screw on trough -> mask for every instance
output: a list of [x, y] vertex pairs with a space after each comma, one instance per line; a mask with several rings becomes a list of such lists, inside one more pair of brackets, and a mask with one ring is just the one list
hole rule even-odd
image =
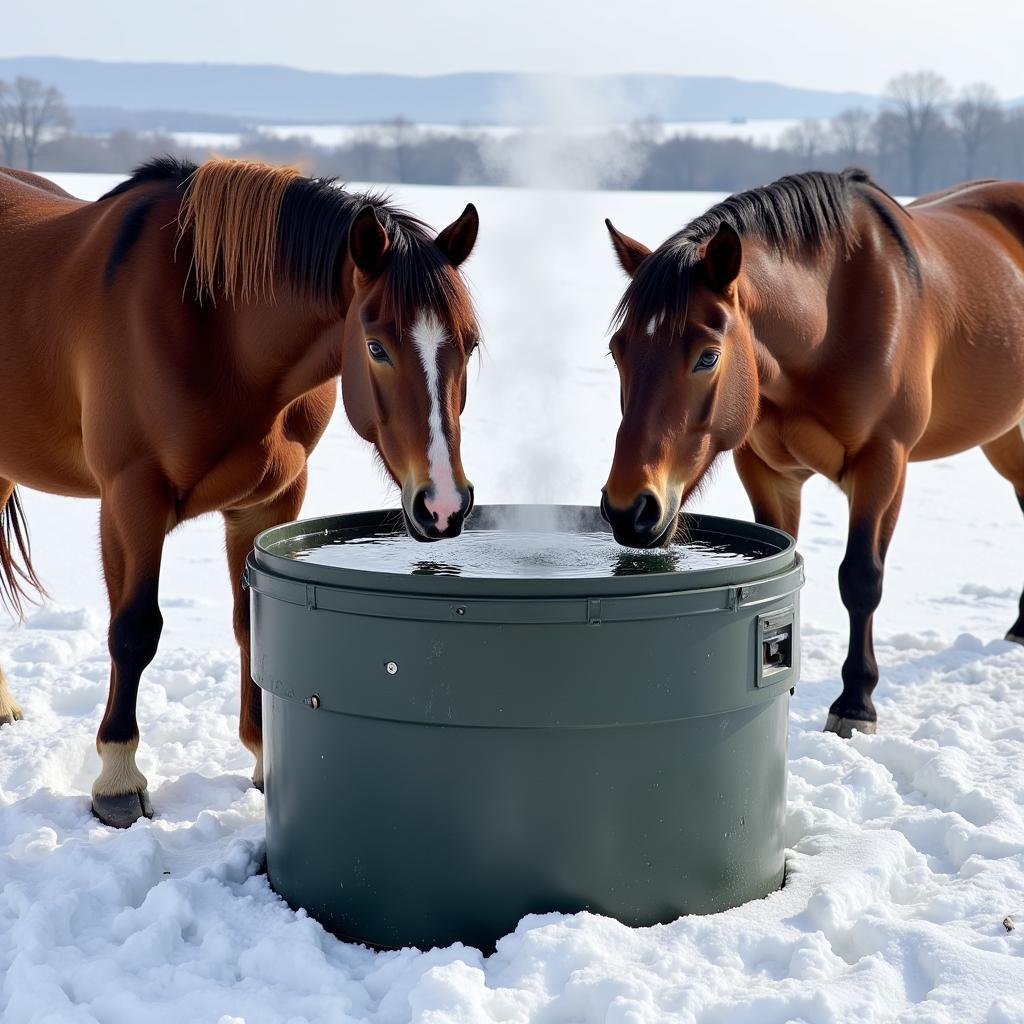
[[321, 697], [315, 693], [305, 699], [305, 703], [314, 710], [319, 709], [321, 705]]
[[398, 665], [395, 661], [390, 661], [386, 663], [386, 670], [388, 674], [393, 675], [397, 674], [398, 670]]
[[1003, 926], [1007, 932], [1012, 932], [1015, 928], [1015, 923], [1012, 917], [1008, 915], [1002, 921]]

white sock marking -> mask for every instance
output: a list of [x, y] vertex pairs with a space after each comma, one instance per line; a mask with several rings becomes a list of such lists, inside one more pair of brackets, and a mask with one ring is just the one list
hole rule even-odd
[[424, 369], [430, 405], [428, 455], [429, 472], [433, 487], [433, 498], [427, 501], [428, 510], [437, 515], [437, 526], [442, 532], [446, 529], [452, 516], [460, 510], [462, 504], [454, 479], [451, 462], [451, 455], [443, 424], [438, 362], [440, 349], [448, 340], [443, 326], [432, 311], [420, 311], [411, 332], [412, 339], [416, 346]]
[[22, 716], [22, 710], [10, 692], [7, 681], [1, 666], [0, 669], [0, 718], [8, 716], [19, 720]]
[[103, 795], [121, 795], [147, 789], [147, 779], [137, 767], [135, 756], [140, 740], [136, 737], [128, 742], [100, 742], [99, 747], [102, 767], [99, 775], [93, 783], [92, 792], [94, 796]]

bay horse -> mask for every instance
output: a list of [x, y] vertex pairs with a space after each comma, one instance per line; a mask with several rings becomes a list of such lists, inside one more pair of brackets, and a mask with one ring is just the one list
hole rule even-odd
[[[1024, 182], [969, 182], [902, 206], [860, 170], [837, 173], [813, 172], [791, 176], [723, 200], [652, 251], [606, 222], [619, 263], [631, 278], [614, 315], [610, 348], [620, 377], [622, 417], [601, 505], [619, 543], [644, 547], [668, 542], [680, 511], [718, 455], [730, 449], [757, 521], [798, 535], [802, 484], [815, 472], [838, 484], [849, 500], [848, 538], [838, 586], [850, 620], [849, 648], [842, 670], [843, 691], [831, 706], [825, 728], [847, 738], [855, 730], [874, 733], [878, 716], [871, 697], [879, 676], [872, 640], [873, 615], [881, 599], [884, 561], [900, 508], [908, 460], [937, 459], [979, 445], [997, 471], [1011, 483], [1024, 506]], [[1024, 598], [1007, 638], [1024, 644]]]
[[[423, 541], [458, 535], [474, 496], [461, 464], [459, 418], [466, 400], [467, 361], [479, 340], [477, 321], [460, 268], [475, 244], [479, 219], [472, 205], [438, 235], [380, 195], [348, 193], [329, 181], [256, 162], [217, 159], [196, 166], [164, 157], [146, 164], [96, 202], [80, 202], [40, 176], [0, 169], [0, 510], [0, 587], [16, 614], [39, 581], [32, 567], [16, 484], [64, 495], [99, 498], [102, 564], [110, 602], [111, 688], [96, 740], [102, 768], [92, 788], [92, 810], [101, 821], [120, 828], [153, 813], [146, 782], [134, 759], [139, 740], [135, 706], [141, 673], [155, 656], [161, 631], [158, 588], [164, 537], [179, 524], [206, 513], [222, 512], [234, 602], [234, 630], [241, 652], [240, 739], [256, 758], [253, 782], [262, 784], [261, 702], [249, 672], [249, 603], [241, 582], [245, 558], [258, 532], [298, 517], [306, 487], [307, 461], [335, 409], [339, 374], [345, 411], [357, 432], [372, 444], [399, 489], [408, 532]], [[0, 672], [0, 723], [21, 714]]]

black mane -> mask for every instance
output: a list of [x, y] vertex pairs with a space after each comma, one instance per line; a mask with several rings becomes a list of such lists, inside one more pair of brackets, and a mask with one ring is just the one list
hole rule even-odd
[[[874, 201], [871, 207], [888, 211], [879, 197], [891, 198], [862, 170], [850, 168], [841, 173], [814, 171], [783, 177], [770, 184], [735, 194], [715, 205], [660, 245], [640, 266], [614, 312], [613, 326], [629, 326], [632, 331], [643, 330], [653, 317], [667, 316], [675, 333], [682, 329], [702, 245], [713, 237], [723, 222], [729, 224], [741, 235], [757, 237], [782, 254], [794, 254], [803, 247], [817, 249], [833, 243], [848, 251], [854, 242], [851, 215], [854, 199], [863, 195]], [[901, 226], [891, 216], [883, 222], [896, 237], [913, 271], [917, 260]]]
[[154, 158], [136, 167], [129, 178], [121, 182], [102, 196], [98, 201], [102, 201], [122, 195], [146, 184], [160, 182], [167, 182], [177, 185], [184, 185], [197, 169], [197, 164], [166, 155]]
[[[389, 196], [381, 192], [354, 193], [345, 191], [333, 178], [296, 177], [288, 184], [282, 200], [277, 225], [277, 254], [279, 270], [298, 292], [328, 311], [341, 309], [341, 265], [347, 253], [349, 227], [356, 214], [368, 204], [373, 207], [388, 236], [391, 247], [383, 295], [385, 311], [399, 322], [403, 312], [429, 308], [444, 316], [461, 335], [474, 329], [474, 316], [466, 289], [460, 286], [450, 262], [434, 242], [433, 232], [424, 222], [392, 204]], [[136, 167], [131, 176], [106, 193], [100, 201], [120, 196], [144, 185], [165, 182], [181, 192], [198, 169], [197, 164], [165, 155]], [[108, 261], [107, 276], [110, 281], [141, 231], [141, 220], [156, 197], [145, 197], [128, 210]]]
[[286, 188], [278, 225], [278, 250], [285, 275], [314, 301], [328, 308], [338, 305], [340, 297], [341, 265], [347, 253], [348, 232], [353, 218], [367, 205], [372, 206], [388, 237], [391, 246], [385, 281], [384, 306], [389, 315], [401, 320], [402, 311], [428, 308], [453, 315], [457, 322], [471, 316], [464, 290], [457, 289], [449, 260], [434, 243], [434, 234], [423, 221], [392, 204], [388, 195], [382, 192], [350, 193], [331, 178], [297, 178]]

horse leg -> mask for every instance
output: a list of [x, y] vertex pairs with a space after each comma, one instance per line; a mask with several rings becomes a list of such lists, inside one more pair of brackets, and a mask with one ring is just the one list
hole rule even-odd
[[229, 569], [234, 599], [233, 623], [235, 636], [240, 649], [241, 681], [239, 735], [242, 742], [256, 757], [252, 782], [258, 789], [263, 790], [262, 725], [261, 691], [252, 679], [250, 671], [250, 608], [249, 595], [242, 587], [242, 577], [247, 556], [252, 549], [255, 537], [262, 531], [297, 518], [300, 511], [307, 483], [306, 468], [286, 491], [268, 503], [251, 507], [225, 511], [226, 543]]
[[[982, 447], [983, 452], [997, 471], [1013, 485], [1019, 505], [1024, 511], [1024, 426], [1015, 427], [1003, 435]], [[1024, 645], [1024, 593], [1021, 595], [1018, 617], [1006, 635], [1007, 639]]]
[[848, 654], [842, 668], [843, 691], [829, 710], [825, 731], [838, 733], [842, 738], [849, 738], [854, 730], [873, 734], [876, 730], [877, 714], [871, 696], [879, 677], [873, 646], [873, 614], [881, 600], [884, 558], [897, 520], [906, 476], [907, 452], [901, 445], [888, 444], [874, 446], [863, 453], [847, 468], [841, 482], [849, 498], [850, 514], [847, 549], [839, 570], [840, 595], [851, 619]]
[[11, 694], [6, 677], [0, 665], [0, 726], [7, 725], [23, 718], [22, 709]]
[[785, 531], [796, 539], [799, 530], [801, 507], [801, 494], [803, 485], [812, 474], [809, 470], [779, 472], [763, 461], [747, 444], [734, 451], [734, 462], [741, 481], [750, 500], [756, 521], [760, 524], [771, 526]]
[[[23, 716], [21, 708], [15, 700], [9, 689], [8, 682], [0, 665], [0, 726], [10, 724], [14, 721], [21, 720]], [[14, 493], [14, 483], [0, 478], [0, 509], [4, 508]]]
[[173, 524], [173, 505], [159, 482], [138, 475], [124, 474], [103, 491], [100, 517], [102, 558], [111, 611], [108, 641], [111, 659], [111, 678], [106, 708], [97, 735], [97, 749], [103, 765], [92, 789], [92, 811], [103, 823], [116, 827], [127, 827], [142, 816], [153, 817], [146, 779], [137, 766], [135, 756], [140, 738], [135, 710], [141, 674], [156, 654], [163, 622], [158, 603], [158, 585], [164, 537]]

